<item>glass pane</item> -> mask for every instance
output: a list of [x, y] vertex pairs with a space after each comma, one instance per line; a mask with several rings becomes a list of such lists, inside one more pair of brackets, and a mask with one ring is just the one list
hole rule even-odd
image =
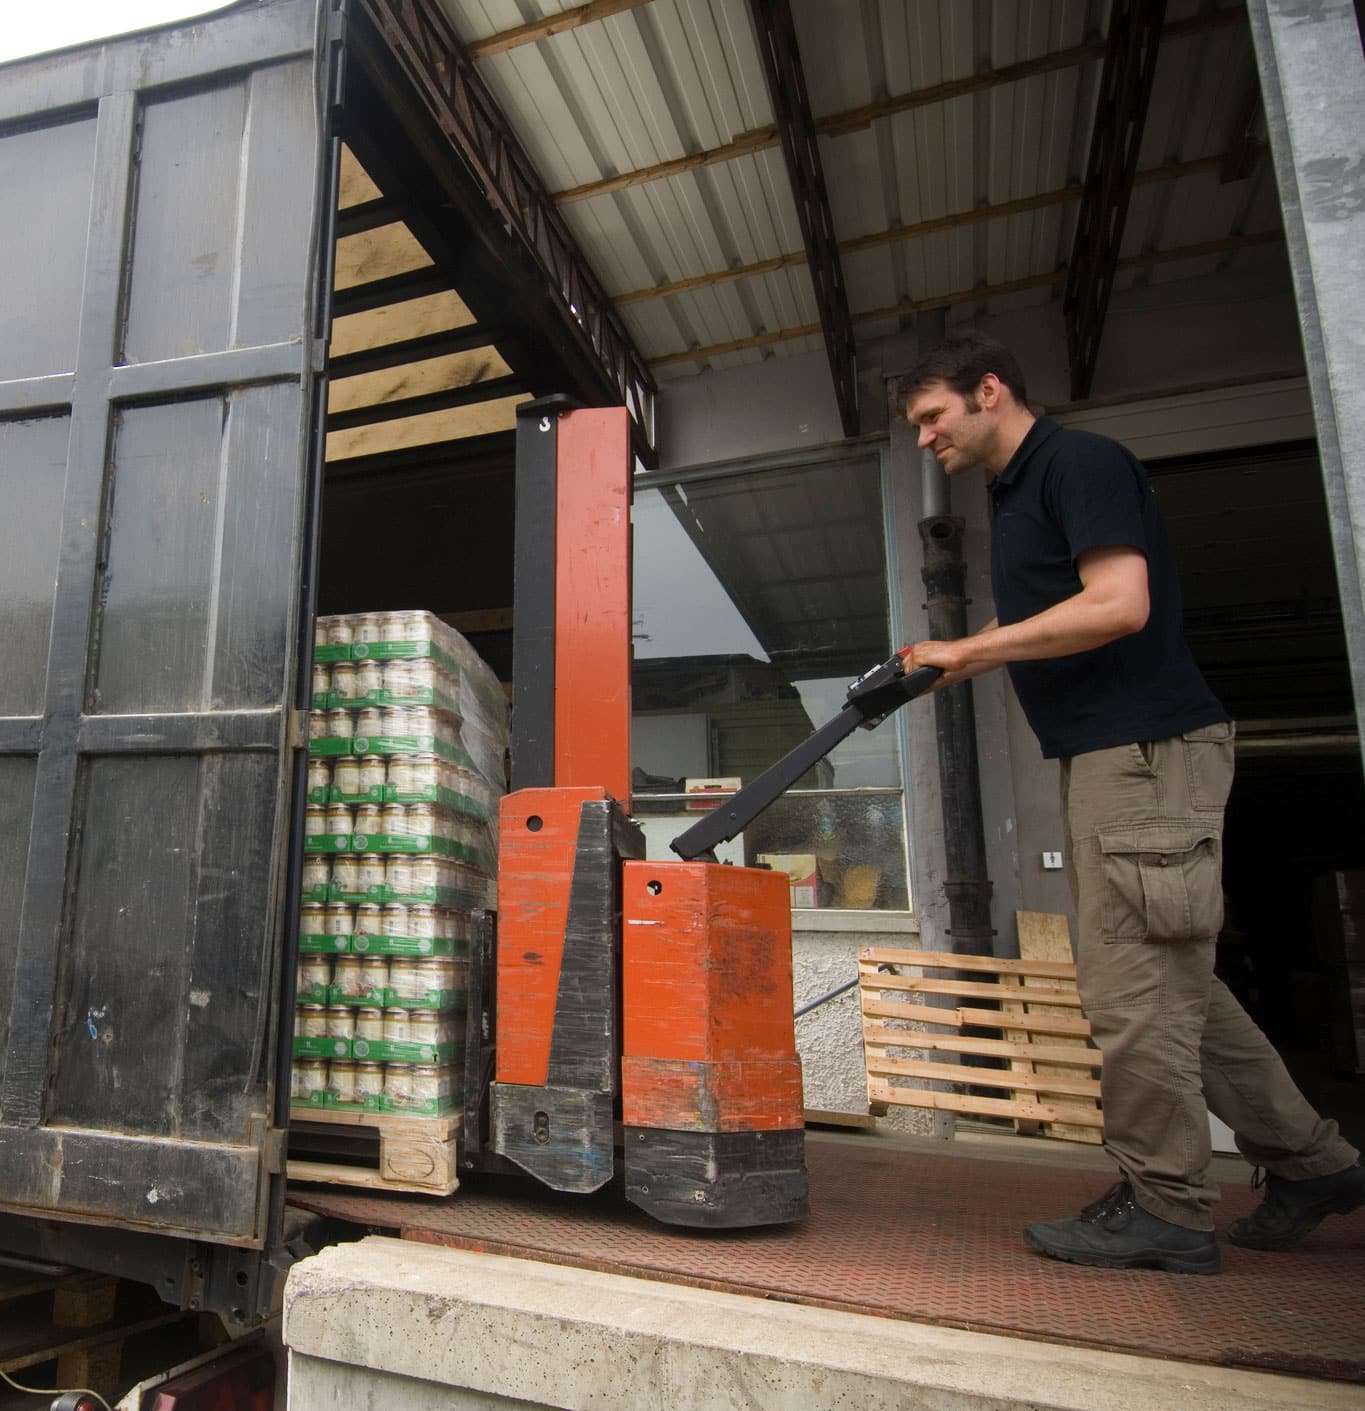
[[767, 864], [792, 876], [793, 906], [844, 909], [905, 909], [909, 906], [905, 860], [904, 816], [900, 792], [812, 795], [793, 792], [782, 797], [744, 832], [743, 839], [745, 865]]
[[68, 420], [65, 416], [23, 421], [0, 422], [0, 503], [6, 508], [0, 516], [0, 642], [4, 642], [4, 670], [0, 672], [0, 715], [39, 715], [43, 711], [47, 662], [58, 561], [67, 458]]
[[8, 1027], [17, 962], [18, 938], [31, 826], [36, 761], [32, 757], [0, 756], [0, 1036], [4, 1041], [0, 1053], [8, 1051]]
[[[674, 814], [678, 832], [695, 819], [680, 797], [691, 780], [748, 782], [840, 711], [850, 681], [891, 654], [879, 461], [869, 456], [808, 466], [693, 479], [637, 490], [634, 509], [634, 644], [632, 752], [636, 809], [661, 838]], [[759, 853], [821, 859], [826, 873], [797, 904], [897, 908], [907, 906], [897, 731], [891, 727], [857, 732], [805, 775], [800, 787], [824, 790], [877, 789], [876, 795], [808, 802], [780, 801], [743, 841], [744, 860], [753, 863]]]
[[[718, 860], [738, 865], [767, 866], [791, 876], [793, 908], [907, 910], [908, 902], [903, 796], [901, 790], [842, 792], [793, 790], [782, 796], [738, 837], [716, 848]], [[658, 860], [673, 860], [669, 844], [705, 814], [692, 799], [637, 793], [633, 799], [634, 814], [645, 835], [647, 857]]]
[[0, 247], [7, 255], [0, 267], [0, 306], [4, 311], [4, 337], [0, 341], [0, 381], [73, 371], [75, 363], [93, 172], [95, 122], [86, 120], [10, 132], [0, 138]]

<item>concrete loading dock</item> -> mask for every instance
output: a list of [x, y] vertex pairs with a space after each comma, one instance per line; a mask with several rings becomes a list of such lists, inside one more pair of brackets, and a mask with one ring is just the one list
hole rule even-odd
[[[297, 1267], [286, 1294], [285, 1342], [294, 1350], [292, 1411], [332, 1404], [316, 1388], [347, 1386], [359, 1406], [367, 1367], [562, 1407], [660, 1407], [869, 1408], [874, 1406], [1136, 1408], [1354, 1407], [1365, 1381], [1365, 1297], [1357, 1276], [1365, 1244], [1365, 1214], [1334, 1222], [1309, 1238], [1301, 1252], [1273, 1256], [1232, 1249], [1218, 1280], [1191, 1280], [1140, 1272], [1118, 1275], [1045, 1261], [1025, 1248], [1018, 1231], [1025, 1218], [1069, 1211], [1090, 1198], [1106, 1164], [1097, 1152], [1019, 1139], [963, 1139], [949, 1147], [927, 1139], [820, 1134], [808, 1142], [813, 1216], [800, 1227], [727, 1236], [669, 1231], [623, 1209], [610, 1194], [590, 1203], [477, 1185], [442, 1203], [294, 1189], [292, 1203], [391, 1239], [334, 1249]], [[1256, 1203], [1241, 1161], [1221, 1160], [1220, 1228]], [[407, 1349], [388, 1331], [391, 1321], [445, 1330]], [[647, 1394], [620, 1367], [645, 1365]], [[464, 1330], [501, 1330], [490, 1344]], [[519, 1340], [513, 1357], [498, 1350], [509, 1336]]]

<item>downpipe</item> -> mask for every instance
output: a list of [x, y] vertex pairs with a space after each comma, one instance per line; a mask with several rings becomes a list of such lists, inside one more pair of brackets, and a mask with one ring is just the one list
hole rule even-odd
[[[935, 715], [946, 867], [945, 892], [949, 909], [949, 935], [953, 954], [991, 955], [993, 951], [990, 906], [992, 887], [987, 871], [972, 682], [964, 681], [934, 692]], [[965, 521], [960, 517], [940, 513], [921, 520], [918, 527], [923, 546], [922, 579], [925, 585], [929, 635], [932, 640], [956, 640], [968, 635], [965, 588], [965, 565], [962, 550]]]

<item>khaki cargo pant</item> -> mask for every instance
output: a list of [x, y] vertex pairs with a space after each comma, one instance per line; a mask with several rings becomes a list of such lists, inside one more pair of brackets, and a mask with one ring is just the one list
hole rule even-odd
[[1331, 1173], [1351, 1165], [1358, 1153], [1302, 1097], [1272, 1046], [1213, 972], [1215, 939], [1222, 924], [1221, 856], [1223, 812], [1233, 777], [1233, 726], [1221, 723], [1162, 741], [1115, 747], [1062, 759], [1061, 784], [1070, 878], [1079, 921], [1077, 956], [1079, 994], [1103, 1057], [1102, 1084], [1106, 1147], [1133, 1186], [1139, 1206], [1173, 1224], [1210, 1230], [1217, 1192], [1207, 1174], [1211, 1154], [1208, 1109], [1235, 1131], [1239, 1148], [1248, 1160], [1290, 1180]]

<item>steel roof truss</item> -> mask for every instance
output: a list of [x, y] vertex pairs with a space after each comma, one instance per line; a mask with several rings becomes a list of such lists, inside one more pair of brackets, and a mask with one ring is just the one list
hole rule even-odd
[[1093, 133], [1063, 304], [1071, 372], [1071, 396], [1078, 400], [1088, 397], [1117, 264], [1157, 62], [1166, 0], [1114, 0]]
[[749, 0], [763, 67], [800, 223], [844, 435], [855, 436], [859, 430], [855, 343], [836, 236], [819, 154], [818, 141], [788, 0]]

